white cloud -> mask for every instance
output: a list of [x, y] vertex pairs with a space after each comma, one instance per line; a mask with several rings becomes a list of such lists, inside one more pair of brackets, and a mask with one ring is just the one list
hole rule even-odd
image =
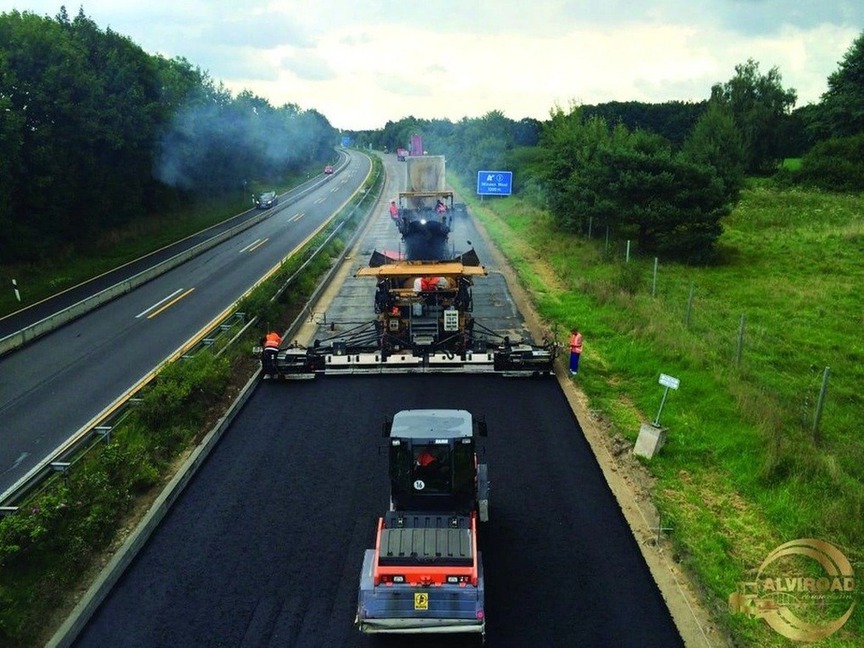
[[[737, 65], [753, 57], [763, 73], [777, 66], [785, 87], [796, 88], [800, 105], [818, 100], [827, 87], [827, 79], [864, 27], [864, 3], [859, 0], [657, 0], [536, 0], [531, 4], [518, 0], [428, 0], [423, 3], [400, 0], [329, 0], [325, 3], [296, 0], [193, 0], [185, 2], [85, 0], [85, 13], [99, 25], [128, 35], [148, 52], [184, 57], [236, 92], [248, 89], [278, 105], [292, 103], [321, 112], [338, 128], [377, 128], [406, 116], [459, 119], [498, 110], [515, 119], [528, 116], [544, 120], [553, 106], [575, 102], [698, 100], [708, 98], [712, 85], [730, 80]], [[11, 0], [13, 8], [54, 16], [63, 0]]]

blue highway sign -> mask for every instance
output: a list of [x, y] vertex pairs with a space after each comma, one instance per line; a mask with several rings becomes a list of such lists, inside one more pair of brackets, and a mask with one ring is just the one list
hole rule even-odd
[[512, 191], [512, 171], [479, 171], [477, 179], [477, 195], [511, 195]]

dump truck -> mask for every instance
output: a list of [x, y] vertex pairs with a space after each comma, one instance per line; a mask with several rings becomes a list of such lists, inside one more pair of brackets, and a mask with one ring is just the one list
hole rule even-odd
[[476, 445], [477, 437], [487, 435], [485, 420], [477, 420], [465, 409], [415, 409], [401, 411], [384, 423], [383, 434], [388, 440], [388, 458], [390, 489], [390, 509], [378, 520], [374, 548], [365, 551], [361, 572], [355, 624], [363, 633], [478, 633], [485, 636], [485, 584], [481, 552], [478, 548], [478, 526], [489, 519], [489, 483], [487, 466], [478, 462]]
[[424, 156], [422, 157], [409, 157], [406, 162], [406, 182], [407, 190], [398, 194], [398, 216], [395, 222], [405, 246], [406, 260], [438, 260], [446, 258], [448, 252], [447, 245], [454, 208], [454, 193], [446, 188], [446, 164], [444, 156]]

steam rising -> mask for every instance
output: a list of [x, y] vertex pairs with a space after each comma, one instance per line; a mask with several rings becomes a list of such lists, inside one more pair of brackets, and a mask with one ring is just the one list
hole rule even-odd
[[275, 110], [264, 100], [244, 94], [238, 98], [226, 101], [224, 94], [209, 98], [207, 102], [197, 101], [188, 103], [177, 111], [168, 130], [160, 137], [154, 171], [155, 177], [167, 185], [187, 190], [204, 189], [217, 190], [236, 189], [248, 181], [275, 178], [292, 169], [320, 159], [333, 144], [334, 132], [325, 119], [314, 111], [301, 112], [295, 106], [287, 105]]

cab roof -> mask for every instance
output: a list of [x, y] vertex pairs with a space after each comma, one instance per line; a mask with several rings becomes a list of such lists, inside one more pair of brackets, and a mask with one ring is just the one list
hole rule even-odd
[[415, 409], [400, 411], [394, 416], [390, 433], [391, 438], [423, 439], [432, 438], [442, 438], [453, 439], [473, 436], [472, 416], [467, 410], [451, 409]]

